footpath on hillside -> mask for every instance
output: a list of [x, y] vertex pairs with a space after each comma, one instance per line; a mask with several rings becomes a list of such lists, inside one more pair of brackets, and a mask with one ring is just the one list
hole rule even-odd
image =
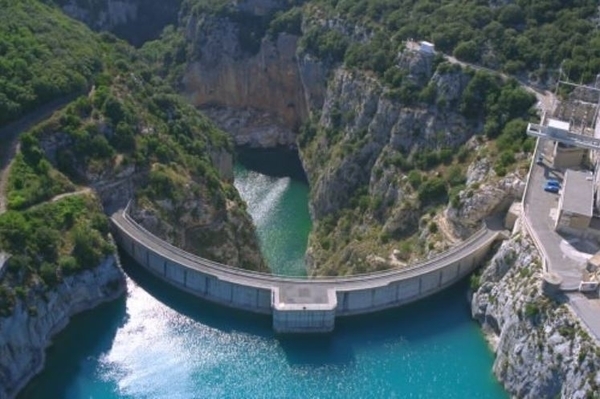
[[13, 122], [5, 126], [0, 128], [0, 214], [6, 211], [7, 202], [5, 195], [7, 186], [10, 167], [12, 161], [18, 150], [19, 141], [18, 139], [21, 134], [29, 130], [44, 120], [50, 117], [53, 113], [62, 108], [75, 99], [80, 94], [76, 94], [55, 100], [49, 103]]
[[[18, 151], [19, 143], [19, 136], [44, 120], [50, 117], [53, 113], [62, 108], [75, 99], [80, 94], [76, 94], [58, 99], [49, 103], [13, 122], [0, 128], [0, 214], [5, 212], [7, 208], [6, 190], [8, 185], [9, 172], [12, 161]], [[9, 255], [0, 251], [0, 278], [2, 275], [2, 269]]]

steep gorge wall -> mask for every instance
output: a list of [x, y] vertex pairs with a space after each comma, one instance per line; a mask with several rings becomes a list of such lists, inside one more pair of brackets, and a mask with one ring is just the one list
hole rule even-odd
[[124, 275], [115, 256], [110, 256], [95, 268], [64, 279], [59, 285], [46, 292], [37, 292], [28, 296], [26, 300], [19, 299], [12, 315], [5, 318], [0, 318], [0, 399], [9, 399], [14, 397], [44, 366], [46, 348], [51, 344], [52, 337], [62, 330], [73, 315], [118, 297], [124, 293], [126, 288]]
[[564, 301], [551, 299], [543, 295], [540, 287], [542, 270], [540, 256], [532, 241], [523, 229], [517, 229], [510, 240], [506, 240], [484, 270], [479, 280], [480, 286], [472, 296], [472, 314], [483, 326], [497, 354], [492, 371], [513, 397], [525, 399], [550, 398], [581, 399], [598, 397], [600, 382], [600, 350], [597, 343], [593, 341]]
[[190, 18], [186, 27], [186, 37], [194, 46], [192, 59], [186, 67], [182, 82], [184, 95], [222, 128], [232, 134], [237, 145], [265, 148], [281, 145], [291, 146], [295, 145], [295, 132], [308, 116], [308, 112], [302, 80], [299, 71], [296, 55], [298, 37], [283, 33], [273, 40], [265, 37], [260, 42], [258, 51], [253, 55], [243, 48], [239, 40], [240, 26], [229, 19], [203, 15], [202, 19]]

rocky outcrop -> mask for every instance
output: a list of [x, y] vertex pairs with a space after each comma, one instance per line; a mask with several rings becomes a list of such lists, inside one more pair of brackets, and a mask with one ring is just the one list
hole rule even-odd
[[252, 32], [244, 32], [244, 22], [235, 22], [229, 18], [207, 15], [189, 17], [185, 29], [186, 39], [193, 44], [192, 56], [186, 67], [182, 81], [184, 93], [194, 105], [202, 109], [222, 128], [232, 134], [236, 144], [260, 148], [266, 148], [284, 145], [295, 146], [295, 132], [308, 115], [303, 87], [296, 57], [297, 37], [283, 33], [273, 39], [269, 37], [255, 38], [253, 43], [247, 43]]
[[45, 360], [45, 350], [51, 343], [51, 338], [65, 327], [73, 315], [96, 306], [101, 303], [117, 298], [125, 292], [125, 279], [115, 256], [110, 256], [94, 269], [87, 270], [73, 276], [67, 277], [54, 288], [47, 290], [32, 290], [25, 300], [19, 299], [11, 316], [0, 318], [0, 398], [11, 398], [36, 374], [41, 371]]
[[542, 268], [539, 253], [526, 233], [520, 229], [518, 222], [516, 231], [510, 239], [505, 241], [478, 278], [473, 280], [479, 287], [474, 293], [472, 299], [472, 316], [481, 323], [496, 353], [493, 371], [513, 398], [562, 398], [575, 399], [596, 397], [600, 383], [600, 348], [590, 337], [563, 299], [550, 299], [542, 294], [541, 285]]
[[265, 272], [269, 271], [260, 253], [258, 240], [254, 226], [241, 201], [227, 199], [225, 209], [219, 213], [211, 199], [190, 190], [189, 195], [176, 203], [169, 199], [150, 202], [143, 199], [139, 199], [133, 203], [130, 212], [135, 220], [155, 235], [164, 239], [168, 242], [185, 250], [211, 260], [235, 267]]
[[[481, 221], [490, 215], [506, 210], [512, 202], [521, 198], [525, 189], [525, 180], [515, 173], [511, 173], [506, 176], [483, 183], [473, 178], [474, 174], [468, 172], [467, 188], [461, 191], [458, 197], [458, 203], [454, 204], [450, 203], [446, 209], [444, 215], [451, 225], [455, 234], [464, 239], [481, 227]], [[490, 164], [487, 160], [483, 159], [473, 165]], [[474, 170], [472, 164], [469, 170]]]
[[526, 183], [524, 178], [514, 172], [502, 177], [497, 176], [491, 167], [490, 160], [482, 157], [475, 160], [468, 168], [467, 175], [466, 188], [459, 193], [457, 202], [451, 202], [446, 209], [444, 215], [451, 225], [456, 235], [462, 238], [466, 238], [481, 226], [481, 220], [490, 215], [507, 209], [513, 201], [518, 200], [522, 197]]
[[[430, 57], [414, 52], [408, 52], [399, 63], [404, 63], [416, 88], [411, 101], [398, 95], [394, 90], [384, 86], [372, 74], [341, 68], [334, 69], [323, 99], [323, 108], [316, 114], [321, 116], [313, 125], [313, 131], [300, 137], [301, 156], [311, 187], [310, 209], [314, 219], [320, 221], [354, 212], [350, 226], [343, 227], [346, 223], [333, 225], [333, 232], [317, 228], [317, 237], [311, 237], [308, 261], [312, 268], [326, 267], [329, 273], [333, 273], [334, 264], [348, 258], [352, 263], [371, 254], [387, 260], [394, 249], [386, 244], [390, 238], [401, 239], [413, 235], [420, 228], [420, 220], [424, 208], [418, 202], [415, 190], [407, 181], [407, 167], [422, 154], [438, 152], [442, 149], [457, 149], [478, 131], [457, 110], [461, 95], [469, 81], [469, 76], [454, 68], [433, 72]], [[425, 87], [430, 87], [435, 97], [424, 102], [414, 100]], [[324, 235], [333, 237], [336, 244], [347, 243], [332, 250], [322, 246]], [[356, 272], [365, 272], [361, 265], [351, 267]], [[347, 254], [338, 256], [334, 252]]]
[[96, 8], [85, 7], [81, 2], [74, 0], [68, 0], [63, 2], [62, 7], [63, 11], [68, 15], [85, 23], [89, 26], [98, 30], [111, 30], [119, 25], [134, 22], [138, 17], [140, 7], [139, 0], [126, 0], [120, 1], [116, 0], [103, 2]]
[[[381, 179], [372, 175], [375, 169], [390, 169], [381, 167], [389, 162], [389, 158], [399, 154], [406, 157], [412, 152], [436, 149], [440, 147], [456, 147], [466, 141], [474, 133], [458, 113], [427, 106], [408, 106], [390, 97], [377, 80], [361, 73], [338, 69], [329, 85], [319, 125], [336, 133], [335, 137], [319, 139], [314, 152], [303, 151], [303, 158], [307, 173], [312, 184], [311, 209], [314, 216], [319, 218], [345, 206], [348, 200], [358, 187], [368, 184], [370, 188], [388, 191], [392, 180], [385, 185], [376, 184]], [[453, 90], [459, 90], [457, 95], [452, 90], [452, 96], [459, 96], [461, 87], [452, 82]], [[368, 193], [373, 196], [389, 195], [378, 190]], [[334, 151], [335, 147], [346, 147], [349, 151], [340, 153]], [[435, 75], [434, 82], [444, 82], [448, 79]], [[440, 83], [441, 88], [447, 86]]]
[[202, 108], [203, 113], [223, 130], [231, 134], [236, 145], [250, 148], [265, 149], [284, 147], [292, 148], [295, 147], [296, 137], [295, 131], [285, 126], [285, 122], [276, 115], [271, 112], [252, 108], [240, 108], [216, 106]]
[[[133, 137], [128, 152], [111, 147], [103, 157], [94, 158], [74, 149], [81, 148], [78, 137], [71, 134], [62, 124], [59, 115], [36, 129], [35, 135], [41, 150], [50, 162], [77, 183], [92, 188], [99, 196], [107, 214], [123, 209], [133, 200], [130, 210], [133, 217], [147, 229], [161, 238], [190, 252], [231, 266], [254, 270], [268, 271], [261, 254], [255, 229], [243, 203], [233, 185], [233, 150], [230, 140], [195, 109], [176, 97], [164, 96], [160, 112], [153, 113], [137, 96], [139, 92], [126, 90], [124, 86], [112, 89], [123, 95], [127, 93], [129, 101], [124, 103], [137, 108], [138, 121], [130, 126]], [[94, 125], [101, 142], [115, 142], [119, 129], [104, 115], [87, 121]], [[150, 152], [147, 146], [147, 137], [153, 137]], [[179, 129], [165, 130], [165, 125], [176, 125]], [[72, 105], [64, 113], [74, 113]], [[87, 98], [95, 98], [94, 90]], [[84, 97], [77, 102], [87, 102]]]

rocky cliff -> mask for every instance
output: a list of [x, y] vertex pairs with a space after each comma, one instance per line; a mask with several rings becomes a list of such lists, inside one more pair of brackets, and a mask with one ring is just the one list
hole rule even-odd
[[[403, 173], [397, 173], [396, 177], [384, 176], [397, 167], [388, 161], [397, 156], [407, 158], [415, 152], [435, 151], [440, 148], [457, 148], [476, 132], [456, 110], [431, 107], [426, 104], [406, 104], [393, 98], [380, 82], [367, 74], [340, 68], [335, 71], [329, 84], [318, 125], [327, 134], [317, 136], [311, 145], [305, 146], [302, 152], [304, 164], [312, 186], [311, 207], [313, 216], [319, 219], [347, 205], [349, 200], [359, 187], [369, 185], [368, 195], [372, 197], [383, 196], [386, 203], [388, 199], [396, 203], [398, 198], [396, 194]], [[467, 81], [463, 75], [453, 73], [429, 76], [443, 90], [449, 91], [448, 97], [459, 97]], [[379, 168], [384, 174], [375, 173]]]
[[264, 148], [279, 146], [296, 146], [295, 133], [308, 114], [303, 86], [296, 59], [297, 36], [286, 34], [279, 35], [274, 39], [260, 36], [256, 38], [255, 49], [240, 40], [240, 36], [249, 33], [242, 31], [244, 25], [222, 17], [203, 15], [189, 17], [185, 29], [186, 39], [193, 44], [192, 56], [186, 66], [182, 81], [184, 94], [196, 106], [200, 108], [223, 129], [231, 133], [237, 145]]
[[146, 41], [157, 37], [163, 28], [167, 25], [176, 22], [181, 0], [171, 0], [167, 1], [153, 0], [149, 1], [141, 0], [116, 0], [85, 2], [78, 0], [55, 0], [67, 15], [83, 22], [94, 30], [103, 31], [111, 31], [135, 44], [140, 45]]
[[600, 384], [600, 348], [593, 340], [562, 298], [552, 299], [545, 296], [540, 288], [542, 271], [539, 253], [523, 229], [518, 226], [510, 239], [505, 241], [478, 278], [473, 280], [478, 287], [472, 297], [472, 316], [481, 323], [496, 353], [493, 372], [511, 395], [516, 398], [596, 398]]
[[494, 171], [492, 163], [488, 157], [482, 156], [481, 151], [485, 148], [482, 144], [477, 144], [477, 140], [471, 140], [467, 147], [471, 151], [478, 155], [467, 169], [466, 174], [465, 188], [459, 192], [455, 200], [449, 202], [444, 212], [444, 216], [455, 235], [464, 239], [470, 235], [481, 226], [481, 221], [491, 214], [506, 211], [512, 202], [520, 200], [523, 194], [526, 182], [526, 169], [518, 169], [504, 176], [498, 176]]
[[18, 300], [11, 316], [0, 318], [0, 399], [10, 399], [36, 374], [43, 368], [45, 356], [45, 350], [51, 343], [51, 338], [65, 327], [73, 315], [96, 306], [102, 303], [116, 298], [124, 293], [126, 289], [124, 275], [119, 266], [115, 256], [109, 256], [97, 267], [66, 278], [51, 290], [46, 290], [41, 286], [37, 289], [32, 289], [26, 298]]
[[[373, 32], [339, 18], [323, 18], [318, 11], [303, 8], [301, 30], [293, 34], [275, 29], [283, 18], [272, 16], [277, 6], [261, 13], [249, 13], [240, 5], [228, 4], [227, 8], [212, 10], [198, 7], [180, 20], [180, 33], [188, 44], [180, 87], [187, 97], [231, 136], [237, 145], [265, 148], [297, 145], [311, 187], [310, 208], [315, 227], [310, 239], [307, 261], [313, 274], [348, 274], [399, 266], [405, 261], [428, 256], [467, 236], [479, 226], [482, 218], [501, 209], [523, 190], [518, 176], [509, 174], [500, 181], [492, 176], [493, 157], [489, 157], [484, 181], [470, 180], [468, 189], [460, 190], [466, 179], [468, 163], [475, 157], [469, 151], [468, 139], [483, 132], [482, 123], [464, 111], [464, 98], [473, 95], [474, 74], [431, 55], [400, 47], [385, 79], [371, 72], [345, 66], [328, 52], [342, 42], [364, 45], [374, 37]], [[427, 215], [439, 204], [449, 204], [445, 217]], [[412, 246], [412, 254], [398, 259], [392, 253], [400, 251], [399, 245]], [[417, 171], [417, 181], [407, 179], [411, 170]], [[448, 200], [452, 190], [457, 199], [452, 207]], [[433, 234], [420, 234], [427, 225]], [[457, 154], [462, 148], [464, 156], [458, 159]], [[481, 148], [490, 144], [483, 138]], [[484, 166], [476, 164], [471, 167], [480, 170]], [[245, 5], [261, 2], [250, 0]]]
[[[338, 67], [333, 71], [324, 96], [323, 106], [316, 114], [321, 116], [299, 137], [302, 160], [311, 185], [310, 207], [312, 216], [317, 222], [316, 232], [311, 236], [308, 261], [315, 273], [335, 274], [335, 264], [353, 264], [342, 273], [367, 271], [398, 266], [402, 263], [391, 254], [398, 248], [397, 241], [415, 234], [427, 221], [421, 219], [430, 203], [447, 201], [445, 185], [461, 184], [465, 171], [459, 165], [432, 172], [438, 163], [452, 164], [453, 154], [479, 131], [456, 109], [470, 76], [454, 69], [436, 71], [432, 68], [431, 57], [412, 52], [406, 55], [404, 71], [421, 86], [414, 87], [413, 100], [407, 101], [370, 74]], [[425, 253], [433, 249], [434, 241], [440, 241], [439, 235], [428, 244], [426, 238], [421, 244], [411, 243], [413, 255], [419, 253], [417, 247], [426, 248]], [[430, 90], [438, 98], [425, 103], [417, 100], [419, 90]], [[406, 180], [410, 169], [423, 169], [417, 173], [418, 183]], [[438, 193], [424, 194], [428, 184], [441, 186]]]

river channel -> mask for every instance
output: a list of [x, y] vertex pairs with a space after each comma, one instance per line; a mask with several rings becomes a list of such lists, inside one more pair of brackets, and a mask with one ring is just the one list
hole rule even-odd
[[[491, 373], [493, 357], [477, 324], [470, 319], [466, 297], [467, 283], [463, 282], [433, 297], [405, 307], [373, 315], [337, 320], [334, 333], [324, 336], [301, 336], [279, 337], [272, 332], [270, 317], [257, 316], [214, 306], [178, 291], [144, 272], [123, 254], [123, 264], [128, 276], [128, 292], [126, 297], [75, 317], [49, 350], [45, 369], [19, 397], [30, 399], [63, 398], [67, 399], [190, 398], [508, 398]], [[277, 274], [305, 276], [303, 259], [311, 223], [308, 211], [308, 186], [303, 178], [296, 176], [269, 176], [238, 164], [236, 168], [236, 185], [249, 206], [249, 210], [255, 222], [265, 258]]]

